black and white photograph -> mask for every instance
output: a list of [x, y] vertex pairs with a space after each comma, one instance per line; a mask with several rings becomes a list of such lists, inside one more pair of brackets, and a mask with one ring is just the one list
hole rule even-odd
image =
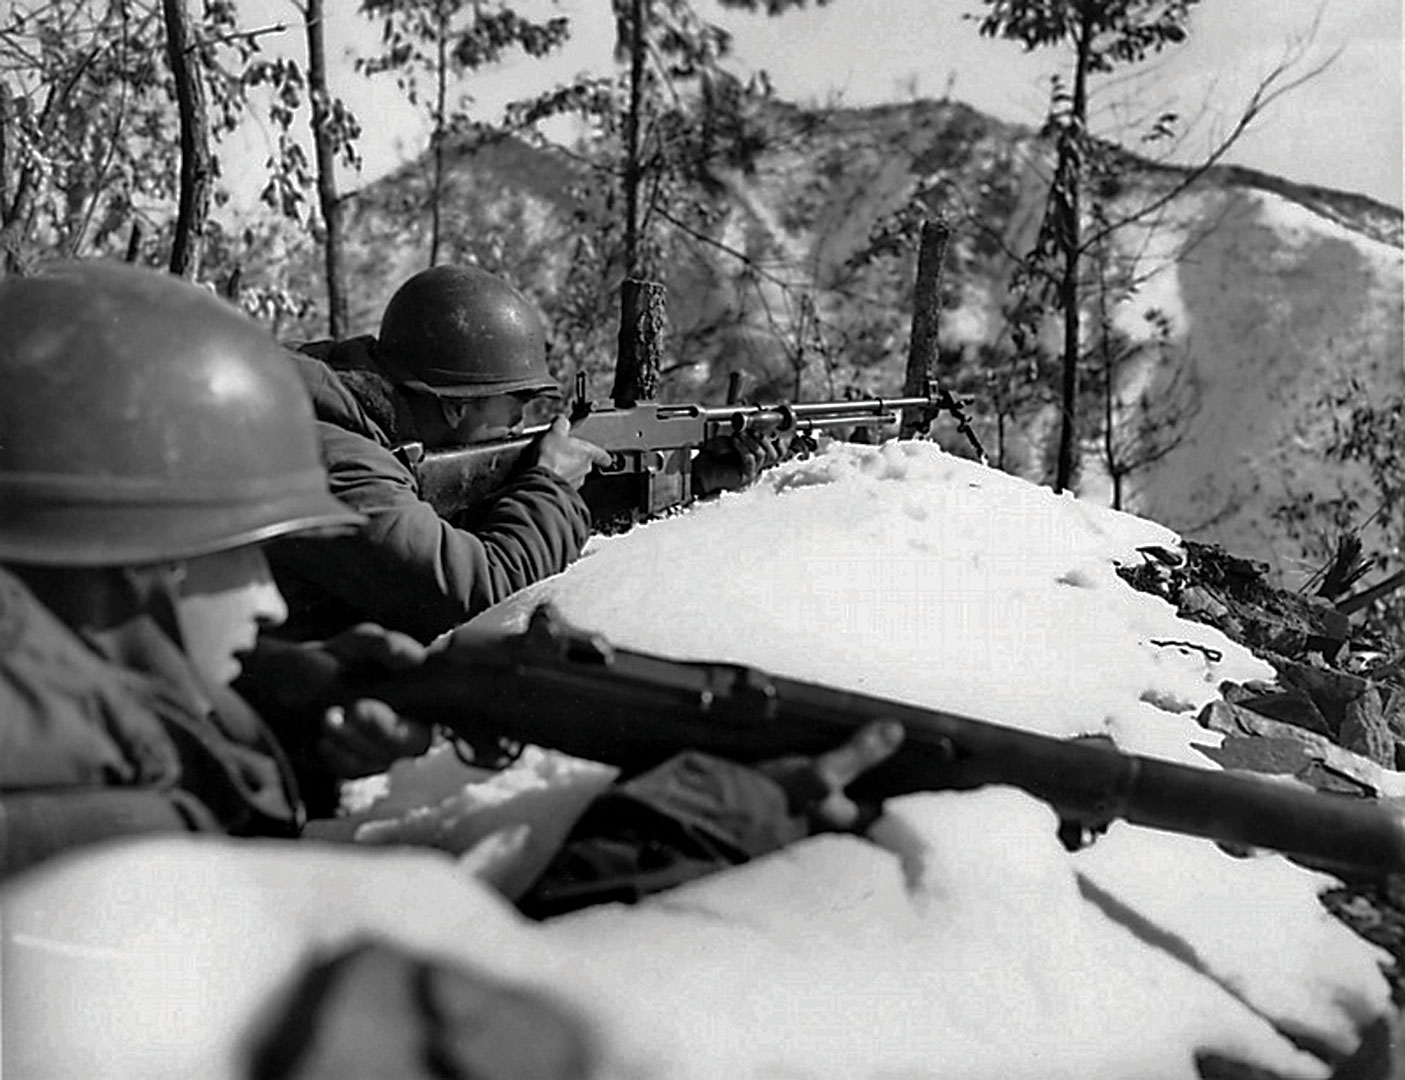
[[0, 1080], [1405, 1080], [1405, 133], [1400, 0], [6, 0], [0, 7]]

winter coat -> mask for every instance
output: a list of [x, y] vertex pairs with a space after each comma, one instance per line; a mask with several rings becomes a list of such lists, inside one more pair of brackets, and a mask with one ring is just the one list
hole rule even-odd
[[355, 535], [333, 539], [292, 539], [271, 544], [268, 550], [275, 576], [290, 605], [289, 637], [323, 637], [361, 621], [372, 621], [428, 641], [531, 583], [566, 569], [578, 556], [590, 533], [590, 514], [579, 494], [557, 474], [538, 466], [526, 470], [480, 508], [474, 508], [472, 527], [444, 520], [420, 495], [415, 476], [393, 451], [418, 438], [405, 399], [374, 364], [374, 338], [364, 337], [337, 343], [317, 343], [290, 354], [314, 402], [323, 457], [333, 495], [369, 518], [366, 526]]
[[[306, 818], [283, 746], [299, 751], [297, 738], [279, 744], [251, 708], [232, 691], [204, 687], [176, 644], [147, 615], [111, 630], [79, 636], [56, 617], [15, 577], [0, 567], [0, 879], [62, 852], [118, 837], [160, 832], [204, 831], [243, 836], [294, 837]], [[781, 786], [760, 772], [710, 756], [684, 753], [602, 795], [587, 810], [554, 860], [520, 903], [525, 912], [540, 917], [600, 902], [631, 900], [791, 843], [808, 832]]]
[[232, 691], [205, 688], [183, 654], [150, 617], [142, 616], [111, 630], [78, 636], [51, 612], [15, 577], [0, 567], [0, 878], [62, 851], [124, 835], [177, 831], [216, 831], [237, 835], [294, 836], [302, 824], [302, 806], [279, 746], [256, 715]]

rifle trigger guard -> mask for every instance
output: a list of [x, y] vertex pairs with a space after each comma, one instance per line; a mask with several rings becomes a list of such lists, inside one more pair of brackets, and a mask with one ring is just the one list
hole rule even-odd
[[657, 450], [650, 450], [643, 455], [641, 462], [642, 471], [651, 474], [658, 474], [664, 472], [667, 464], [667, 459], [665, 454]]
[[450, 744], [456, 756], [463, 764], [476, 768], [497, 772], [503, 771], [515, 764], [523, 754], [526, 744], [509, 739], [488, 737], [479, 742], [455, 733], [450, 733]]

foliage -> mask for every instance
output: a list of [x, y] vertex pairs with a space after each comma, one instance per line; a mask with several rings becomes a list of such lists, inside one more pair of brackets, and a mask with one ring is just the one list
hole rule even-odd
[[319, 261], [316, 242], [303, 228], [283, 217], [266, 216], [235, 229], [214, 222], [208, 227], [204, 266], [205, 277], [218, 286], [220, 292], [280, 338], [303, 339], [314, 334], [315, 297], [320, 289], [315, 268]]
[[[1339, 550], [1356, 548], [1357, 576], [1367, 585], [1405, 566], [1401, 537], [1405, 535], [1405, 462], [1398, 450], [1405, 442], [1405, 391], [1373, 399], [1354, 376], [1331, 390], [1319, 405], [1316, 415], [1305, 419], [1305, 426], [1317, 426], [1322, 456], [1327, 461], [1353, 469], [1365, 482], [1360, 485], [1340, 484], [1326, 495], [1307, 489], [1271, 508], [1271, 515], [1288, 537], [1298, 542], [1308, 559], [1323, 569], [1307, 583], [1315, 586]], [[1398, 649], [1405, 649], [1405, 595], [1399, 591], [1367, 608], [1366, 623], [1369, 630]]]
[[0, 140], [0, 207], [9, 269], [21, 269], [36, 250], [72, 256], [112, 250], [137, 221], [150, 222], [174, 197], [178, 165], [172, 82], [163, 61], [164, 36], [159, 5], [148, 0], [84, 0], [67, 3], [19, 2], [12, 6], [0, 27]]
[[[1021, 43], [1026, 50], [1063, 45], [1073, 48], [1071, 80], [1054, 77], [1044, 133], [1055, 144], [1056, 164], [1037, 240], [1015, 273], [1014, 289], [1032, 298], [1015, 306], [1026, 336], [1046, 312], [1057, 311], [1063, 325], [1059, 405], [1061, 412], [1060, 438], [1054, 486], [1059, 491], [1073, 483], [1079, 450], [1080, 382], [1083, 348], [1080, 330], [1083, 284], [1080, 280], [1081, 262], [1088, 253], [1082, 218], [1085, 191], [1115, 186], [1120, 156], [1089, 133], [1089, 81], [1092, 76], [1111, 73], [1119, 65], [1132, 64], [1186, 39], [1185, 25], [1197, 0], [984, 0], [987, 10], [979, 22], [980, 35]], [[1165, 138], [1173, 129], [1175, 114], [1162, 113], [1148, 135], [1153, 140]]]
[[[601, 357], [613, 354], [619, 287], [626, 276], [669, 279], [683, 266], [700, 266], [718, 250], [719, 200], [728, 170], [746, 170], [765, 144], [764, 130], [754, 120], [753, 105], [769, 92], [763, 78], [742, 83], [721, 66], [731, 49], [730, 35], [702, 19], [687, 0], [638, 0], [640, 47], [635, 49], [635, 2], [615, 0], [616, 54], [622, 68], [610, 77], [588, 76], [508, 107], [505, 128], [541, 148], [552, 148], [539, 132], [542, 121], [571, 116], [584, 132], [569, 155], [579, 175], [572, 189], [575, 222], [568, 261], [553, 311], [574, 370], [599, 369]], [[718, 328], [672, 306], [669, 352], [678, 358], [672, 374], [682, 378], [709, 349]], [[479, 133], [479, 142], [501, 137], [502, 132]]]
[[1116, 64], [1141, 62], [1150, 53], [1184, 41], [1190, 10], [1200, 0], [981, 0], [989, 10], [979, 20], [979, 33], [985, 37], [997, 37], [1018, 42], [1028, 51], [1043, 47], [1066, 44], [1080, 38], [1089, 38], [1087, 70], [1093, 73], [1111, 72]]
[[316, 185], [315, 171], [300, 134], [299, 117], [306, 111], [310, 119], [316, 111], [316, 127], [327, 140], [333, 155], [349, 168], [359, 168], [361, 163], [357, 143], [362, 133], [360, 122], [339, 98], [315, 99], [304, 63], [288, 56], [265, 54], [261, 37], [288, 29], [281, 25], [245, 32], [238, 30], [235, 0], [207, 0], [208, 10], [222, 32], [219, 37], [223, 55], [206, 54], [205, 61], [226, 122], [231, 129], [260, 99], [276, 134], [275, 148], [266, 162], [269, 177], [260, 195], [266, 205], [293, 221], [306, 222], [310, 211], [309, 195]]
[[[570, 36], [568, 19], [558, 16], [539, 23], [526, 19], [506, 3], [486, 3], [481, 0], [362, 0], [361, 13], [382, 22], [381, 52], [356, 64], [365, 75], [394, 73], [397, 85], [413, 104], [425, 106], [433, 125], [430, 147], [434, 163], [433, 183], [428, 197], [431, 216], [429, 265], [440, 263], [443, 234], [445, 153], [448, 139], [474, 129], [467, 107], [472, 97], [462, 92], [450, 101], [450, 84], [501, 60], [510, 49], [518, 48], [530, 57], [543, 58], [557, 48]], [[425, 96], [425, 82], [432, 84], [432, 94]]]
[[[0, 156], [0, 189], [5, 248], [13, 265], [35, 250], [70, 255], [118, 255], [134, 228], [148, 237], [171, 234], [164, 224], [175, 203], [180, 166], [174, 83], [167, 64], [160, 4], [155, 0], [65, 0], [43, 3], [20, 0], [0, 27], [0, 106], [4, 154]], [[245, 30], [240, 25], [235, 0], [205, 0], [192, 29], [192, 49], [206, 88], [211, 131], [216, 140], [232, 132], [251, 111], [253, 96], [268, 93], [268, 114], [279, 134], [263, 195], [268, 205], [295, 219], [305, 219], [306, 194], [315, 179], [294, 128], [295, 116], [308, 100], [306, 77], [297, 61], [263, 55], [261, 38], [286, 27]], [[355, 164], [359, 125], [340, 102], [332, 101], [324, 125], [346, 163]]]

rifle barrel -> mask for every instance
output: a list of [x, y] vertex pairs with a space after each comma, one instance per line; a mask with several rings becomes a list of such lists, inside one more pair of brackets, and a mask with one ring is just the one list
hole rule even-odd
[[1115, 819], [1235, 845], [1278, 850], [1317, 868], [1377, 873], [1405, 873], [1405, 817], [1388, 805], [1346, 795], [1319, 793], [1295, 782], [1248, 773], [1209, 769], [1134, 755], [1085, 740], [1064, 740], [934, 709], [777, 676], [738, 664], [676, 660], [612, 647], [597, 637], [552, 627], [539, 610], [526, 634], [487, 643], [462, 634], [427, 668], [378, 689], [406, 714], [459, 727], [463, 734], [497, 734], [638, 771], [686, 749], [709, 752], [747, 763], [793, 754], [817, 754], [831, 749], [865, 722], [886, 717], [903, 723], [909, 735], [897, 754], [852, 785], [855, 797], [885, 797], [925, 790], [967, 790], [992, 784], [1016, 786], [1049, 803], [1066, 819], [1096, 829]]

